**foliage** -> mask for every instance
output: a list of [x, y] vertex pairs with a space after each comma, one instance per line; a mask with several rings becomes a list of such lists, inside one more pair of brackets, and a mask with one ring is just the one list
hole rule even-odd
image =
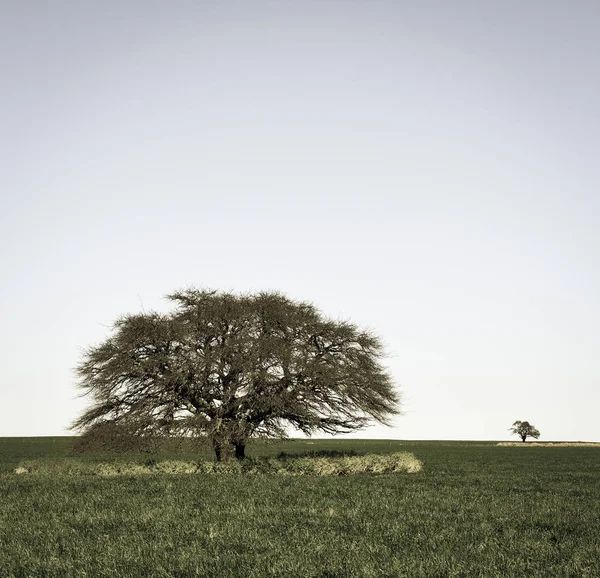
[[148, 453], [154, 453], [158, 448], [162, 440], [154, 436], [138, 436], [135, 431], [131, 431], [126, 425], [109, 421], [94, 423], [80, 436], [75, 439], [73, 443], [73, 453], [108, 452], [129, 452], [134, 446], [138, 452]]
[[123, 316], [114, 325], [112, 335], [100, 345], [87, 349], [77, 370], [83, 395], [91, 395], [94, 403], [71, 427], [87, 433], [90, 439], [116, 437], [118, 441], [165, 436], [191, 436], [209, 441], [219, 460], [228, 447], [235, 448], [236, 457], [243, 458], [247, 439], [258, 436], [285, 436], [288, 425], [309, 435], [316, 432], [345, 433], [361, 429], [374, 420], [383, 423], [398, 412], [399, 398], [390, 376], [379, 362], [385, 353], [378, 337], [348, 322], [327, 320], [312, 304], [295, 302], [278, 293], [243, 295], [188, 289], [167, 296], [177, 307], [171, 314], [146, 313]]
[[[494, 442], [395, 442], [383, 440], [286, 440], [265, 446], [253, 440], [252, 454], [275, 458], [281, 451], [299, 456], [308, 451], [375, 453], [413, 452], [426, 466], [415, 475], [309, 476], [259, 475], [226, 475], [214, 476], [166, 474], [123, 476], [17, 475], [7, 471], [27, 459], [62, 461], [69, 453], [69, 440], [40, 439], [36, 440], [0, 440], [0, 476], [0, 575], [63, 578], [82, 576], [131, 577], [221, 576], [225, 578], [275, 576], [373, 578], [399, 576], [419, 578], [459, 576], [483, 576], [487, 578], [558, 577], [597, 578], [600, 574], [600, 462], [597, 448], [575, 447], [530, 448], [525, 454], [520, 448], [497, 447]], [[80, 455], [78, 460], [96, 462], [96, 455]], [[118, 453], [116, 461], [131, 459]]]
[[513, 434], [517, 435], [521, 438], [522, 442], [526, 441], [527, 437], [531, 437], [537, 439], [541, 436], [540, 432], [531, 424], [527, 421], [515, 421], [512, 428], [510, 430]]

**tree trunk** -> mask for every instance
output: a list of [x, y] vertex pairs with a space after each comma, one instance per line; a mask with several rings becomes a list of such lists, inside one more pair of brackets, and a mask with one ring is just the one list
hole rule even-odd
[[527, 441], [526, 440], [527, 435], [526, 437], [526, 435], [521, 435], [522, 441], [523, 442]]
[[232, 445], [234, 445], [235, 451], [235, 457], [240, 461], [244, 459], [245, 457], [245, 444], [241, 442], [236, 442]]
[[221, 447], [220, 443], [216, 442], [214, 442], [214, 445], [213, 445], [216, 456], [216, 461], [219, 462], [222, 460], [221, 451]]

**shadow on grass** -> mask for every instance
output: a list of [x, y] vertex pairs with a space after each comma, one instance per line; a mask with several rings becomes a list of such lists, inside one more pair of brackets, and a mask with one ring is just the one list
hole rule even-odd
[[366, 455], [366, 454], [350, 449], [346, 450], [322, 449], [324, 450], [311, 450], [299, 452], [292, 452], [282, 451], [277, 454], [276, 458], [281, 460], [305, 458], [333, 458], [354, 457]]

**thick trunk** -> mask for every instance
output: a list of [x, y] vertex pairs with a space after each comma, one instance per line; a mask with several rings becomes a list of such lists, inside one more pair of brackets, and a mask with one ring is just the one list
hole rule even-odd
[[522, 442], [525, 442], [526, 440], [527, 435], [526, 437], [526, 435], [522, 435], [521, 438], [522, 438]]
[[235, 457], [239, 460], [243, 460], [245, 457], [245, 444], [243, 443], [234, 443], [235, 453]]
[[230, 459], [234, 456], [239, 460], [243, 460], [245, 457], [245, 442], [228, 442], [224, 444], [220, 441], [213, 440], [213, 449], [214, 449], [217, 462], [226, 461]]

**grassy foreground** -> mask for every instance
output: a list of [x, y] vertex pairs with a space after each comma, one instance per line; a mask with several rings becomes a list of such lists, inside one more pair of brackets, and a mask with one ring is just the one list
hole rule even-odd
[[[248, 447], [248, 453], [255, 456], [323, 450], [351, 450], [367, 453], [411, 452], [424, 464], [421, 472], [335, 476], [302, 476], [223, 474], [216, 476], [173, 474], [103, 476], [56, 474], [13, 474], [15, 468], [31, 459], [56, 464], [68, 458], [69, 438], [0, 438], [0, 577], [139, 577], [236, 576], [361, 577], [594, 577], [600, 576], [600, 448], [591, 447], [500, 447], [491, 442], [300, 441]], [[94, 455], [81, 458], [93, 462], [149, 460], [149, 456], [122, 456]], [[181, 450], [152, 458], [197, 459]]]

